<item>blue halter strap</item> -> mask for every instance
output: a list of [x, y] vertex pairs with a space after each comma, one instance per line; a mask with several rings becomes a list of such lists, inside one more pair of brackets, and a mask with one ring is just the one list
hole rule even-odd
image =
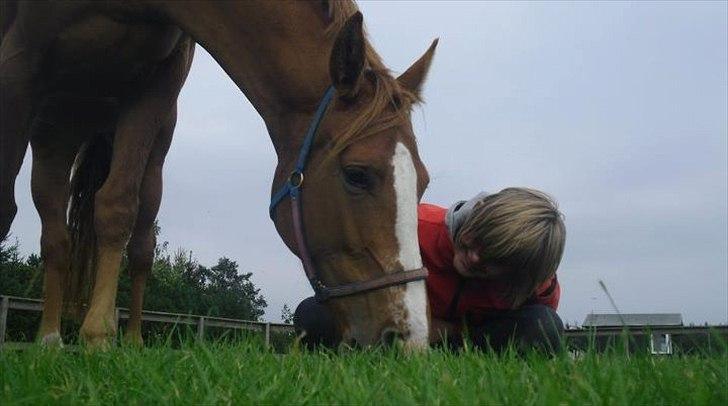
[[295, 168], [284, 185], [273, 195], [269, 207], [269, 215], [272, 220], [274, 218], [275, 208], [287, 195], [293, 198], [298, 197], [303, 180], [303, 172], [319, 126], [332, 99], [335, 94], [335, 88], [331, 85], [326, 91], [320, 101], [307, 132], [300, 150], [298, 159]]

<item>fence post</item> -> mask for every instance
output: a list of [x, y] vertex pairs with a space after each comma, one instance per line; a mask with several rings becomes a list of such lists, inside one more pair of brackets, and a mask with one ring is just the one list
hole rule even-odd
[[114, 342], [117, 342], [119, 337], [120, 331], [120, 327], [119, 323], [120, 319], [120, 311], [118, 307], [114, 307], [114, 321], [115, 325], [114, 330], [116, 331], [116, 335], [114, 337]]
[[3, 346], [5, 339], [7, 316], [9, 308], [9, 298], [3, 295], [0, 305], [0, 349]]
[[711, 342], [711, 336], [710, 331], [707, 331], [707, 336], [708, 350], [708, 354], [710, 354], [712, 353]]
[[201, 315], [198, 319], [197, 326], [197, 336], [199, 340], [204, 340], [204, 323], [205, 317]]
[[270, 347], [270, 323], [266, 322], [268, 323], [265, 323], [265, 343], [266, 347]]

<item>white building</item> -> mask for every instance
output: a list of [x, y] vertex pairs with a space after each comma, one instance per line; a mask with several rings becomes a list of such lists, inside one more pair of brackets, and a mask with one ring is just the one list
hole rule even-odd
[[582, 327], [587, 328], [592, 328], [598, 330], [610, 330], [628, 328], [632, 329], [641, 328], [651, 331], [649, 345], [651, 354], [673, 354], [671, 333], [661, 332], [661, 330], [674, 328], [683, 326], [682, 316], [678, 313], [633, 314], [601, 314], [589, 313], [584, 321]]

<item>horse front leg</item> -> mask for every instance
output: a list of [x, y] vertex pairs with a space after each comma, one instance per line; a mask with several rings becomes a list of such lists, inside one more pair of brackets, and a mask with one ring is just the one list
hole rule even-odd
[[63, 306], [63, 286], [69, 272], [71, 248], [70, 236], [66, 224], [66, 216], [69, 198], [69, 174], [77, 151], [81, 141], [72, 131], [39, 121], [33, 126], [31, 142], [33, 155], [31, 186], [33, 200], [41, 220], [41, 255], [44, 273], [44, 306], [37, 340], [46, 345], [62, 345], [60, 330], [61, 314]]
[[143, 306], [144, 289], [154, 261], [154, 251], [156, 244], [156, 237], [154, 227], [154, 222], [157, 216], [162, 196], [162, 174], [164, 161], [170, 145], [176, 121], [176, 107], [157, 137], [146, 168], [139, 197], [139, 210], [134, 230], [131, 236], [127, 249], [129, 260], [129, 270], [132, 282], [131, 291], [130, 317], [125, 334], [125, 340], [131, 344], [141, 346], [143, 342], [141, 331], [141, 321]]
[[157, 132], [148, 116], [141, 106], [136, 105], [122, 113], [118, 123], [113, 144], [113, 150], [108, 177], [95, 195], [94, 204], [94, 228], [96, 236], [95, 271], [94, 283], [88, 310], [80, 330], [82, 341], [93, 347], [106, 347], [109, 343], [109, 339], [115, 336], [117, 329], [114, 311], [116, 302], [119, 270], [123, 251], [129, 239], [136, 220], [139, 203], [139, 194], [146, 163]]
[[92, 346], [105, 347], [116, 333], [117, 328], [114, 312], [118, 283], [119, 268], [123, 250], [129, 240], [137, 219], [142, 181], [155, 143], [163, 127], [169, 125], [170, 116], [174, 116], [174, 106], [191, 64], [194, 44], [189, 38], [185, 37], [180, 42], [176, 50], [160, 67], [149, 81], [152, 85], [133, 98], [125, 102], [119, 119], [113, 145], [113, 153], [108, 177], [95, 196], [94, 226], [97, 238], [96, 277], [89, 309], [81, 328], [81, 338]]

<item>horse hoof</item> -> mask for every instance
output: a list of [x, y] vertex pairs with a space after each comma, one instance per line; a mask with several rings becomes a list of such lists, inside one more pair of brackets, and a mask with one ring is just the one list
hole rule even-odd
[[124, 335], [124, 344], [125, 344], [132, 347], [136, 347], [140, 348], [143, 347], [143, 340], [141, 336], [141, 334], [135, 333], [128, 333]]
[[43, 347], [54, 348], [63, 348], [64, 346], [61, 336], [58, 332], [52, 332], [54, 333], [47, 334], [41, 338], [40, 343]]
[[112, 338], [116, 334], [113, 332], [109, 332], [102, 330], [96, 331], [85, 329], [82, 326], [80, 333], [81, 341], [86, 348], [94, 350], [107, 350], [111, 347]]
[[84, 345], [87, 349], [105, 351], [110, 348], [110, 341], [107, 337], [103, 336], [104, 337], [82, 337], [82, 341]]

